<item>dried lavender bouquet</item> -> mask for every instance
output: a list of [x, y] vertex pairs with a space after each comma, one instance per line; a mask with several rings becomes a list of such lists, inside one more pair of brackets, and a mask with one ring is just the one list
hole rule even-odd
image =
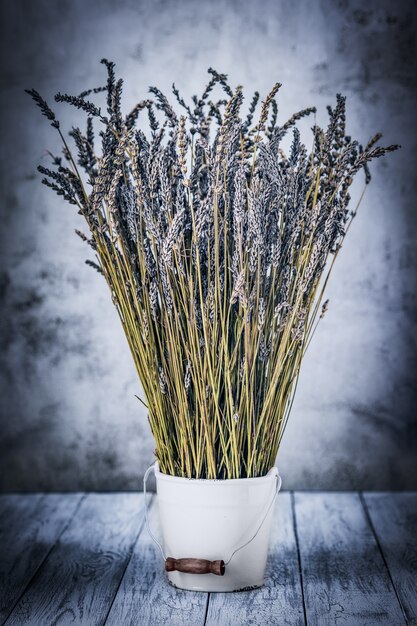
[[[54, 100], [72, 105], [87, 113], [86, 132], [74, 127], [69, 133], [76, 146], [76, 157], [70, 150], [54, 112], [34, 89], [28, 92], [63, 140], [63, 158], [53, 157], [53, 169], [37, 168], [45, 177], [42, 182], [77, 207], [89, 227], [89, 236], [76, 231], [96, 253], [97, 263], [89, 262], [105, 277], [122, 324], [142, 384], [161, 471], [173, 475], [200, 478], [234, 478], [262, 476], [273, 466], [289, 415], [304, 355], [327, 304], [322, 298], [332, 268], [356, 211], [349, 211], [349, 189], [355, 174], [362, 168], [369, 183], [369, 161], [395, 149], [399, 146], [375, 147], [381, 136], [376, 134], [364, 148], [345, 134], [345, 98], [338, 94], [335, 108], [328, 107], [329, 123], [326, 130], [313, 126], [313, 148], [307, 152], [295, 123], [315, 111], [314, 107], [300, 111], [280, 126], [277, 121], [277, 84], [258, 107], [259, 94], [255, 92], [247, 115], [241, 117], [243, 94], [240, 85], [233, 92], [225, 76], [209, 68], [210, 80], [202, 95], [187, 103], [173, 85], [173, 93], [184, 114], [179, 116], [167, 99], [155, 86], [150, 89], [152, 99], [142, 100], [126, 117], [121, 112], [122, 79], [116, 80], [113, 63], [103, 59], [108, 74], [106, 86], [84, 92], [77, 97], [57, 94]], [[87, 97], [105, 91], [107, 115]], [[288, 131], [293, 133], [287, 156], [281, 147]], [[148, 133], [139, 128], [144, 117], [148, 123]], [[213, 99], [214, 92], [221, 91], [221, 99]], [[97, 152], [97, 124], [101, 149]]]

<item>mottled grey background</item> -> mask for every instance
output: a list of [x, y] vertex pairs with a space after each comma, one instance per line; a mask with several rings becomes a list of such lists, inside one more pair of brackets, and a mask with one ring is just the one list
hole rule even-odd
[[[54, 132], [22, 91], [34, 85], [49, 101], [57, 90], [77, 93], [87, 87], [103, 84], [104, 73], [99, 61], [104, 55], [116, 61], [120, 73], [126, 80], [125, 109], [144, 96], [150, 83], [168, 90], [173, 79], [187, 96], [204, 87], [208, 65], [230, 74], [231, 82], [266, 93], [276, 80], [281, 81], [280, 120], [285, 120], [293, 111], [313, 104], [319, 108], [318, 123], [326, 122], [326, 106], [339, 90], [347, 95], [349, 132], [365, 141], [377, 130], [384, 130], [386, 143], [401, 142], [403, 150], [373, 165], [374, 177], [329, 285], [330, 309], [305, 361], [297, 399], [278, 460], [286, 488], [357, 489], [417, 489], [416, 446], [416, 190], [416, 10], [405, 0], [340, 1], [282, 0], [183, 2], [127, 0], [82, 1], [2, 0], [1, 169], [1, 405], [0, 490], [136, 489], [144, 470], [152, 460], [153, 444], [144, 410], [133, 395], [140, 391], [131, 358], [104, 281], [83, 263], [89, 251], [72, 232], [83, 225], [80, 216], [40, 184], [35, 165], [48, 162], [46, 148], [58, 149]], [[77, 119], [72, 109], [60, 104], [60, 117], [68, 127]]]

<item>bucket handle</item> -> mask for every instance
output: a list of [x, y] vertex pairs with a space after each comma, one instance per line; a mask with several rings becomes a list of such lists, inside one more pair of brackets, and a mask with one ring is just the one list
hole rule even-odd
[[175, 559], [171, 557], [166, 557], [162, 546], [150, 529], [147, 500], [147, 482], [149, 475], [153, 471], [155, 475], [156, 463], [153, 463], [146, 471], [143, 480], [143, 486], [145, 510], [145, 520], [148, 533], [154, 542], [159, 548], [165, 564], [165, 571], [177, 571], [185, 573], [198, 574], [202, 574], [211, 573], [217, 575], [224, 576], [226, 567], [230, 563], [235, 554], [251, 543], [256, 537], [261, 529], [280, 490], [282, 484], [282, 480], [278, 472], [276, 476], [276, 489], [264, 515], [256, 531], [250, 539], [235, 549], [231, 554], [227, 561], [219, 560], [212, 561], [204, 559], [190, 558]]

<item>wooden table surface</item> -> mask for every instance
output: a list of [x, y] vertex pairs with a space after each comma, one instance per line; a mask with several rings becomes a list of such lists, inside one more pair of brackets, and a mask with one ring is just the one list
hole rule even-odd
[[[228, 594], [187, 592], [175, 589], [166, 582], [160, 553], [151, 540], [144, 526], [144, 498], [140, 493], [38, 494], [0, 496], [0, 623], [46, 625], [80, 624], [143, 625], [219, 626], [260, 625], [330, 625], [417, 624], [417, 493], [283, 492], [277, 497], [265, 586], [258, 590]], [[151, 524], [157, 526], [156, 496], [149, 496]]]

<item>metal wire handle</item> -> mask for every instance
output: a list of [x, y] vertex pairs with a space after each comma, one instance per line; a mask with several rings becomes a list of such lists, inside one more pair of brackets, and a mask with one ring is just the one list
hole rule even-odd
[[154, 542], [159, 548], [163, 558], [166, 562], [166, 557], [162, 546], [160, 542], [156, 538], [153, 534], [150, 528], [148, 513], [147, 498], [146, 500], [147, 492], [147, 482], [149, 475], [152, 470], [155, 475], [155, 469], [156, 463], [149, 466], [145, 473], [143, 480], [143, 487], [145, 507], [145, 520], [147, 529], [149, 534]]
[[[247, 541], [235, 549], [231, 554], [228, 560], [224, 562], [224, 566], [228, 565], [231, 561], [235, 554], [251, 543], [256, 537], [260, 531], [268, 515], [280, 489], [282, 484], [282, 480], [278, 472], [276, 479], [276, 489], [265, 513], [254, 535]], [[147, 499], [147, 481], [151, 472], [155, 474], [156, 464], [154, 462], [146, 471], [143, 480], [143, 487], [145, 506], [145, 521], [148, 532], [154, 543], [158, 546], [165, 563], [167, 559], [161, 544], [151, 531], [149, 521]]]

